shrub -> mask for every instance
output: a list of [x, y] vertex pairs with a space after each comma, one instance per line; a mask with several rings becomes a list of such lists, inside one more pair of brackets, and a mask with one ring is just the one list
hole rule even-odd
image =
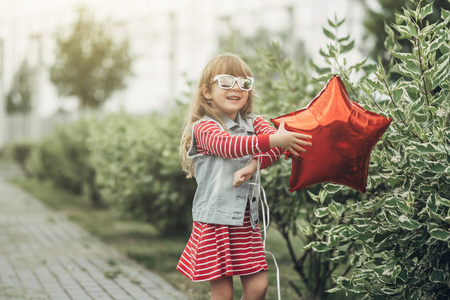
[[87, 192], [88, 196], [92, 203], [99, 204], [100, 200], [96, 186], [94, 169], [90, 166], [89, 159], [90, 154], [87, 143], [94, 120], [80, 119], [79, 121], [67, 126], [60, 125], [56, 127], [54, 131], [39, 142], [31, 153], [29, 163], [29, 169], [32, 176], [41, 179], [49, 179], [58, 187], [63, 188], [77, 194], [81, 194], [83, 190]]
[[102, 198], [113, 205], [125, 216], [146, 220], [167, 232], [179, 231], [186, 232], [190, 229], [191, 215], [190, 208], [195, 186], [193, 180], [186, 180], [181, 170], [178, 154], [182, 115], [185, 110], [180, 108], [167, 117], [155, 114], [148, 117], [133, 118], [125, 115], [111, 115], [97, 125], [90, 140], [90, 148], [92, 152], [91, 163], [96, 172]]
[[15, 161], [19, 166], [23, 174], [23, 175], [28, 176], [30, 175], [26, 163], [34, 146], [35, 143], [29, 140], [28, 140], [22, 139], [24, 140], [20, 140], [16, 141], [8, 146], [10, 152]]
[[[362, 295], [366, 299], [448, 299], [450, 295], [450, 236], [449, 145], [450, 139], [449, 112], [450, 90], [448, 69], [450, 56], [449, 33], [448, 24], [450, 17], [449, 11], [441, 9], [441, 21], [433, 24], [423, 22], [424, 18], [432, 13], [432, 3], [424, 6], [421, 1], [414, 9], [405, 8], [402, 14], [396, 14], [396, 24], [384, 26], [388, 35], [385, 45], [392, 57], [398, 58], [400, 62], [392, 62], [387, 73], [381, 64], [376, 65], [373, 73], [368, 73], [355, 83], [351, 82], [350, 77], [356, 66], [346, 66], [339, 54], [339, 40], [332, 36], [333, 42], [323, 54], [330, 67], [344, 79], [354, 101], [359, 102], [368, 109], [392, 118], [393, 122], [381, 141], [372, 153], [367, 192], [360, 201], [338, 204], [340, 214], [336, 214], [335, 197], [340, 196], [329, 184], [321, 190], [319, 196], [325, 200], [319, 212], [325, 217], [333, 217], [337, 222], [317, 222], [313, 227], [312, 234], [322, 233], [320, 245], [329, 252], [336, 251], [339, 244], [352, 243], [358, 246], [349, 256], [353, 272], [351, 276], [334, 276], [337, 286], [329, 292], [344, 291]], [[400, 52], [399, 39], [409, 40], [411, 52]], [[398, 80], [391, 81], [394, 73], [401, 75]], [[328, 78], [331, 74], [325, 71], [322, 78]], [[312, 243], [305, 248], [317, 246]]]

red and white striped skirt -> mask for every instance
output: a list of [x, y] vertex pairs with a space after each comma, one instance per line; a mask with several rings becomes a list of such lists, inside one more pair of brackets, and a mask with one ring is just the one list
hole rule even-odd
[[220, 277], [238, 275], [238, 276], [254, 274], [262, 270], [268, 270], [268, 266], [266, 260], [259, 226], [255, 229], [251, 228], [249, 212], [247, 207], [242, 226], [232, 226], [211, 224], [194, 222], [191, 236], [177, 266], [178, 270], [193, 281], [208, 281], [220, 278]]

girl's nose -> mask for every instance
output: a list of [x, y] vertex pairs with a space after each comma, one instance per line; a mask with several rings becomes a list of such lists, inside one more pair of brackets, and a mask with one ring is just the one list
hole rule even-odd
[[240, 88], [237, 82], [238, 81], [236, 81], [233, 86], [232, 89], [233, 90], [240, 90]]

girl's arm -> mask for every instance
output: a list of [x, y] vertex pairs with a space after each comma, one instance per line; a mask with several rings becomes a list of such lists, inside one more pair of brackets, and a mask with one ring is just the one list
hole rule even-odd
[[267, 167], [278, 159], [285, 150], [281, 147], [286, 147], [293, 155], [298, 156], [298, 152], [306, 152], [306, 150], [299, 146], [312, 146], [310, 142], [303, 141], [302, 139], [311, 139], [311, 136], [307, 135], [289, 132], [284, 129], [284, 121], [282, 118], [278, 130], [270, 126], [268, 122], [263, 119], [258, 117], [254, 123], [255, 133], [270, 134], [270, 145], [277, 145], [280, 147], [274, 147], [265, 153], [257, 153], [248, 165], [234, 173], [233, 187], [238, 187], [250, 179], [257, 170], [258, 162], [259, 160], [261, 163], [260, 168], [263, 169]]
[[269, 133], [258, 130], [261, 132], [255, 136], [241, 136], [231, 135], [227, 132], [221, 130], [218, 124], [212, 121], [207, 121], [199, 122], [194, 128], [194, 133], [197, 143], [198, 152], [206, 151], [212, 154], [229, 159], [241, 157], [252, 154], [269, 152], [272, 147], [279, 147], [287, 149], [294, 155], [298, 155], [297, 152], [306, 152], [300, 145], [311, 145], [301, 139], [310, 138], [310, 136], [298, 133], [286, 131], [284, 128], [284, 122], [283, 118], [277, 131]]
[[284, 120], [282, 117], [278, 130], [270, 126], [268, 122], [263, 119], [258, 117], [254, 122], [254, 126], [256, 134], [270, 134], [269, 139], [269, 144], [271, 145], [271, 149], [265, 153], [259, 153], [254, 156], [254, 159], [261, 161], [261, 169], [264, 169], [277, 160], [285, 150], [289, 150], [293, 155], [297, 157], [299, 153], [303, 153], [307, 151], [301, 146], [310, 146], [313, 144], [303, 139], [311, 139], [312, 137], [308, 135], [287, 131], [284, 127]]
[[256, 136], [239, 136], [231, 135], [220, 128], [218, 124], [212, 121], [204, 121], [197, 124], [194, 129], [194, 134], [196, 139], [199, 152], [203, 150], [218, 156], [229, 159], [241, 157], [261, 152], [265, 152], [270, 150], [270, 146], [269, 133], [263, 134]]
[[[279, 159], [282, 154], [285, 150], [280, 147], [272, 147], [269, 151], [262, 153], [258, 153], [253, 156], [253, 159], [261, 162], [260, 168], [265, 169], [277, 160]], [[256, 135], [263, 134], [274, 134], [278, 131], [270, 125], [267, 121], [260, 117], [257, 117], [254, 123], [254, 127]]]

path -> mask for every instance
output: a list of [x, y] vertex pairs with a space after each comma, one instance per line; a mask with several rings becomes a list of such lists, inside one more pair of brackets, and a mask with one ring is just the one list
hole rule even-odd
[[0, 300], [18, 300], [29, 299], [40, 300], [49, 299], [56, 300], [129, 299], [144, 300], [148, 299], [167, 300], [182, 300], [186, 299], [183, 295], [160, 277], [150, 272], [106, 245], [64, 217], [49, 209], [36, 199], [6, 182], [0, 177]]

